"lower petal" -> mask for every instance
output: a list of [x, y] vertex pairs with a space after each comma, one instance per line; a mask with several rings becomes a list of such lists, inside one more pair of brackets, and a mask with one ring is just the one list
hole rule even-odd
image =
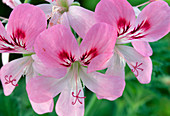
[[80, 72], [80, 76], [83, 82], [86, 86], [88, 88], [93, 92], [96, 93], [99, 99], [104, 98], [110, 100], [114, 100], [121, 96], [122, 96], [123, 91], [125, 86], [125, 82], [124, 78], [122, 78], [118, 76], [109, 76], [105, 74], [102, 74], [97, 72], [89, 73], [87, 75], [86, 70], [86, 68], [81, 67]]
[[79, 78], [77, 81], [77, 85], [74, 79], [72, 79], [68, 84], [65, 89], [61, 92], [61, 95], [60, 95], [56, 105], [56, 113], [60, 116], [83, 116], [84, 114], [84, 94], [83, 89]]
[[39, 114], [44, 114], [45, 113], [52, 112], [54, 105], [53, 99], [52, 99], [48, 101], [43, 103], [36, 103], [30, 100], [30, 102], [34, 111]]
[[0, 73], [1, 80], [3, 87], [4, 93], [6, 96], [10, 95], [16, 86], [18, 86], [18, 84], [17, 84], [22, 75], [24, 74], [25, 68], [28, 64], [28, 62], [30, 58], [31, 57], [22, 57], [24, 58], [20, 58], [12, 61], [2, 67]]
[[151, 81], [152, 67], [152, 62], [150, 58], [151, 57], [145, 57], [138, 53], [134, 48], [126, 46], [120, 45], [118, 47], [119, 52], [124, 58], [134, 74], [135, 74], [136, 78], [138, 79], [140, 83], [145, 84], [149, 83]]

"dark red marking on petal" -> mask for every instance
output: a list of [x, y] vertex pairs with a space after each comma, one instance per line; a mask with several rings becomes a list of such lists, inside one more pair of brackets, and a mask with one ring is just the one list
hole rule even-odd
[[72, 102], [72, 105], [75, 105], [77, 101], [81, 104], [83, 103], [79, 100], [81, 99], [85, 99], [87, 97], [80, 97], [79, 95], [81, 91], [80, 89], [79, 91], [76, 96], [75, 94], [74, 96], [74, 92], [72, 92], [72, 96], [76, 98], [74, 102]]
[[119, 36], [127, 32], [130, 27], [130, 22], [127, 22], [125, 18], [121, 18], [117, 21], [118, 35]]
[[86, 51], [80, 58], [81, 58], [81, 62], [85, 64], [86, 65], [88, 65], [91, 61], [92, 59], [98, 55], [98, 52], [96, 48], [92, 48], [90, 51]]
[[[3, 50], [5, 52], [12, 50], [14, 50], [14, 48], [10, 47], [11, 46], [13, 46], [13, 43], [8, 41], [6, 38], [1, 35], [0, 36], [0, 40], [2, 43], [1, 48], [0, 46], [0, 50]], [[9, 46], [4, 45], [6, 44], [9, 45]]]
[[135, 66], [132, 65], [133, 69], [130, 70], [135, 73], [136, 72], [135, 76], [137, 77], [139, 74], [139, 70], [142, 71], [145, 69], [139, 67], [144, 63], [142, 63], [138, 64], [138, 63], [137, 61]]
[[14, 86], [18, 86], [18, 84], [14, 84], [13, 82], [17, 80], [16, 79], [12, 79], [11, 81], [12, 75], [9, 76], [7, 75], [4, 77], [6, 81], [5, 84], [10, 84], [10, 83]]
[[13, 44], [20, 47], [25, 48], [26, 47], [25, 42], [25, 38], [26, 36], [24, 31], [20, 29], [17, 29], [11, 36], [12, 41], [13, 39]]
[[70, 65], [75, 62], [75, 58], [70, 52], [70, 54], [64, 50], [62, 51], [58, 54], [58, 56], [62, 62], [63, 63], [59, 63], [64, 66], [68, 67], [72, 66]]

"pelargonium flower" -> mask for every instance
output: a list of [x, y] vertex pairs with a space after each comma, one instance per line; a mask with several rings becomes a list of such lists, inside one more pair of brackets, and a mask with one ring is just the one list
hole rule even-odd
[[[46, 29], [47, 23], [45, 15], [41, 9], [35, 6], [27, 4], [24, 4], [17, 6], [12, 12], [9, 18], [8, 24], [7, 27], [7, 32], [1, 22], [0, 23], [0, 52], [3, 53], [14, 53], [31, 54], [35, 54], [33, 48], [34, 42], [36, 38], [42, 31]], [[29, 55], [12, 61], [8, 63], [1, 68], [0, 75], [1, 81], [3, 86], [4, 94], [6, 95], [10, 95], [16, 86], [18, 86], [18, 82], [22, 75], [26, 75], [26, 82], [27, 82], [34, 76], [38, 74], [35, 70], [32, 65], [34, 62], [31, 55]], [[36, 112], [41, 113], [48, 110], [49, 109], [43, 109], [43, 108], [47, 107], [49, 102], [42, 104], [38, 104], [31, 101], [33, 107]]]
[[[35, 61], [41, 61], [46, 67], [53, 68], [52, 71], [48, 69], [36, 68], [38, 72], [51, 72], [51, 75], [47, 76], [38, 76], [30, 80], [27, 85], [27, 90], [29, 98], [36, 103], [43, 103], [52, 100], [57, 95], [61, 92], [55, 108], [58, 115], [71, 116], [82, 116], [84, 113], [84, 94], [82, 85], [81, 81], [89, 89], [93, 92], [102, 97], [111, 100], [113, 100], [121, 96], [124, 89], [125, 84], [124, 79], [118, 76], [108, 76], [94, 71], [99, 70], [106, 68], [106, 65], [112, 54], [116, 38], [116, 30], [112, 27], [104, 23], [95, 24], [87, 33], [80, 46], [78, 44], [76, 40], [70, 30], [62, 25], [56, 25], [44, 31], [40, 34], [36, 40], [35, 45], [35, 51], [38, 57], [34, 57]], [[53, 103], [51, 103], [51, 112], [53, 107]], [[56, 74], [55, 71], [60, 72], [60, 73]]]
[[[126, 61], [132, 71], [140, 82], [143, 83], [149, 83], [151, 79], [152, 68], [152, 64], [151, 60], [148, 56], [152, 55], [152, 50], [148, 42], [152, 42], [156, 41], [160, 39], [169, 32], [170, 18], [170, 9], [167, 3], [162, 1], [159, 1], [153, 2], [148, 5], [144, 8], [136, 19], [134, 11], [131, 5], [125, 0], [101, 0], [97, 6], [95, 12], [95, 16], [97, 21], [101, 22], [105, 22], [115, 27], [116, 25], [117, 29], [117, 39], [113, 57], [110, 61], [110, 65], [107, 71], [107, 74], [118, 75], [122, 75], [123, 78], [124, 76], [124, 69], [125, 63]], [[131, 42], [134, 48], [122, 45], [123, 44]]]
[[82, 7], [78, 6], [72, 5], [74, 0], [45, 0], [47, 1], [51, 4], [42, 4], [38, 5], [45, 13], [48, 19], [49, 17], [50, 19], [49, 26], [52, 26], [57, 24], [61, 24], [65, 25], [65, 26], [70, 28], [70, 26], [77, 32], [80, 37], [84, 38], [84, 37], [91, 26], [95, 24], [94, 12], [88, 10]]
[[12, 9], [21, 4], [21, 1], [19, 0], [3, 0], [2, 2], [6, 4], [12, 8]]

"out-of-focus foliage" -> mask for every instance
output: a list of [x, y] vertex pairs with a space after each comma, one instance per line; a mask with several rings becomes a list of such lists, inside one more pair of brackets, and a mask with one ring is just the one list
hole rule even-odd
[[[126, 69], [126, 87], [123, 96], [114, 101], [102, 100], [97, 100], [92, 93], [85, 87], [85, 97], [86, 95], [85, 104], [86, 109], [85, 114], [87, 116], [170, 116], [170, 34], [165, 36], [165, 37], [158, 41], [150, 44], [153, 49], [153, 53], [152, 57], [153, 67], [152, 80], [150, 84], [143, 85], [139, 83], [133, 74], [127, 66]], [[25, 80], [24, 78], [20, 80], [19, 85], [10, 96], [4, 96], [1, 84], [0, 87], [0, 116], [39, 116], [33, 110], [28, 99], [27, 94], [25, 88]], [[99, 0], [79, 0], [81, 6], [94, 11], [95, 7]], [[7, 6], [0, 1], [0, 15], [7, 18], [12, 10]], [[135, 6], [148, 0], [127, 0], [134, 6]], [[44, 0], [32, 0], [31, 3], [33, 4], [44, 3]], [[10, 60], [15, 59], [22, 56], [17, 54], [18, 55], [10, 54]], [[41, 116], [56, 116], [55, 110], [51, 113], [48, 113]], [[89, 106], [93, 98], [94, 103]], [[170, 0], [166, 0], [169, 4], [170, 4]], [[57, 101], [57, 96], [54, 100]]]

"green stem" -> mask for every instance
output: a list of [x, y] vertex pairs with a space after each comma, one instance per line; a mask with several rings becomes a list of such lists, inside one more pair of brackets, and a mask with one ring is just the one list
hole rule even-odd
[[94, 95], [92, 96], [90, 101], [87, 107], [86, 108], [85, 116], [91, 116], [89, 115], [91, 111], [92, 109], [93, 111], [92, 107], [93, 108], [97, 100], [96, 94], [92, 94]]
[[29, 0], [25, 0], [24, 3], [29, 3], [31, 1]]

